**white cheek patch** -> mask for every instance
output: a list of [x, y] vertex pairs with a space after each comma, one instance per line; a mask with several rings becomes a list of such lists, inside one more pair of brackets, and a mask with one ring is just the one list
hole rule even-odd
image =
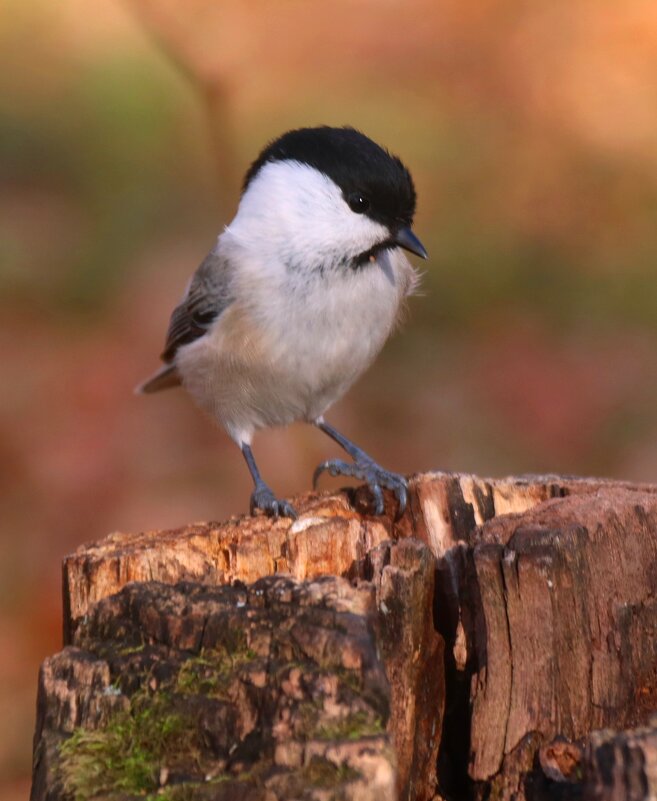
[[228, 234], [248, 248], [257, 248], [261, 256], [305, 269], [322, 268], [350, 260], [388, 238], [390, 234], [385, 227], [362, 214], [356, 214], [348, 206], [339, 187], [329, 178], [314, 168], [294, 161], [280, 161], [264, 165], [243, 195], [236, 217], [227, 229]]

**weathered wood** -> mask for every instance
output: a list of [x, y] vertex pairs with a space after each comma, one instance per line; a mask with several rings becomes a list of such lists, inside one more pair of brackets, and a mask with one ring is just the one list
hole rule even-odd
[[583, 801], [653, 801], [657, 796], [657, 720], [653, 718], [651, 725], [622, 732], [607, 730], [598, 731], [591, 735], [586, 750], [583, 768]]
[[430, 551], [418, 541], [409, 539], [394, 545], [380, 545], [372, 555], [377, 604], [379, 612], [378, 643], [391, 689], [391, 715], [388, 728], [397, 754], [399, 799], [428, 800], [433, 797], [437, 781], [436, 771], [442, 728], [444, 702], [443, 639], [434, 628], [432, 610], [433, 605], [435, 564]]
[[[657, 590], [657, 496], [625, 489], [602, 489], [592, 495], [570, 497], [549, 501], [524, 514], [497, 518], [484, 525], [476, 534], [481, 543], [473, 548], [473, 559], [483, 580], [481, 617], [490, 629], [484, 648], [481, 637], [475, 659], [470, 774], [474, 780], [490, 780], [530, 731], [550, 740], [558, 734], [574, 740], [601, 726], [626, 727], [642, 712], [637, 693], [648, 681], [653, 683], [657, 654], [657, 607], [653, 596]], [[497, 735], [488, 736], [494, 726]]]
[[378, 611], [371, 620], [389, 686], [391, 714], [387, 730], [397, 753], [397, 797], [429, 800], [438, 792], [447, 798], [550, 799], [554, 781], [542, 768], [566, 748], [558, 743], [581, 739], [600, 726], [625, 728], [644, 720], [657, 694], [657, 487], [551, 476], [488, 480], [473, 476], [436, 473], [417, 476], [411, 482], [409, 510], [396, 522], [394, 500], [388, 496], [385, 516], [369, 515], [369, 495], [364, 488], [331, 496], [309, 494], [295, 501], [300, 513], [297, 521], [237, 518], [222, 524], [199, 524], [174, 531], [113, 535], [68, 557], [64, 565], [65, 631], [68, 642], [75, 642], [100, 601], [120, 591], [130, 581], [176, 582], [191, 580], [214, 586], [285, 573], [301, 581], [330, 573], [372, 587]]
[[[40, 676], [35, 779], [32, 800], [107, 797], [137, 798], [166, 791], [166, 798], [271, 800], [292, 798], [321, 799], [336, 792], [344, 799], [392, 800], [396, 794], [394, 753], [385, 730], [389, 709], [387, 680], [376, 654], [372, 631], [376, 614], [373, 587], [352, 588], [345, 579], [329, 578], [301, 585], [290, 579], [271, 577], [251, 585], [220, 588], [188, 583], [169, 586], [154, 582], [128, 585], [119, 593], [98, 603], [75, 633], [75, 644], [45, 662]], [[53, 759], [58, 744], [78, 726], [86, 732], [74, 750]], [[127, 741], [117, 754], [116, 737]]]
[[63, 561], [64, 641], [70, 643], [78, 622], [95, 602], [118, 591], [129, 582], [154, 580], [172, 584], [182, 580], [196, 580], [219, 585], [238, 580], [248, 583], [268, 575], [287, 573], [300, 580], [326, 574], [352, 576], [361, 575], [367, 552], [392, 536], [393, 525], [389, 517], [376, 518], [359, 515], [350, 505], [346, 494], [334, 496], [307, 495], [296, 500], [300, 518], [292, 523], [287, 519], [272, 520], [263, 516], [232, 518], [226, 523], [200, 523], [173, 530], [132, 533], [117, 532], [98, 542], [83, 546]]

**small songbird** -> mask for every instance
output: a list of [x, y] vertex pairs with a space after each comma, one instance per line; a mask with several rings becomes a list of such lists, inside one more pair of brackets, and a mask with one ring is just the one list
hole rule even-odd
[[278, 499], [261, 477], [250, 444], [258, 429], [303, 421], [313, 424], [339, 444], [354, 461], [326, 460], [315, 470], [314, 485], [322, 471], [364, 480], [373, 492], [375, 513], [383, 513], [383, 487], [393, 490], [402, 513], [408, 500], [405, 478], [385, 470], [323, 419], [324, 413], [371, 364], [395, 326], [404, 301], [417, 285], [417, 274], [401, 250], [427, 258], [424, 247], [411, 229], [417, 197], [408, 168], [396, 157], [353, 128], [316, 127], [289, 131], [266, 147], [247, 171], [237, 213], [193, 276], [180, 303], [172, 312], [162, 358], [165, 365], [136, 391], [147, 394], [182, 384], [198, 405], [220, 423], [242, 451], [255, 485], [250, 502], [251, 514], [259, 509], [272, 516], [297, 516], [290, 502]]

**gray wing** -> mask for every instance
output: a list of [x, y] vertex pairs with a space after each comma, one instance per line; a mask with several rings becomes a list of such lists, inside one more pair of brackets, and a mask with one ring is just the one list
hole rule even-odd
[[232, 300], [229, 290], [229, 273], [227, 260], [213, 249], [201, 264], [192, 278], [182, 301], [174, 310], [171, 316], [166, 338], [165, 348], [161, 358], [168, 363], [172, 362], [177, 351], [181, 346], [189, 343], [203, 336]]

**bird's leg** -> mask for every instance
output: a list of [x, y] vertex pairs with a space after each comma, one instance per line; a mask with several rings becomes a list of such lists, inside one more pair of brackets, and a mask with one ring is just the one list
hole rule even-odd
[[250, 499], [250, 513], [253, 515], [257, 509], [264, 511], [267, 515], [276, 518], [279, 516], [289, 517], [296, 520], [297, 515], [295, 510], [292, 505], [285, 500], [280, 500], [276, 498], [271, 490], [261, 477], [254, 457], [250, 446], [243, 442], [240, 447], [254, 482], [254, 489]]
[[408, 488], [406, 479], [402, 476], [385, 470], [361, 449], [320, 418], [314, 421], [314, 425], [324, 432], [342, 447], [354, 460], [351, 464], [342, 460], [336, 459], [327, 460], [320, 464], [316, 469], [313, 476], [313, 486], [316, 486], [318, 478], [324, 471], [328, 471], [332, 476], [342, 475], [356, 478], [367, 483], [374, 497], [376, 514], [382, 515], [384, 508], [382, 487], [390, 489], [394, 492], [399, 504], [398, 516], [402, 516], [407, 504]]

